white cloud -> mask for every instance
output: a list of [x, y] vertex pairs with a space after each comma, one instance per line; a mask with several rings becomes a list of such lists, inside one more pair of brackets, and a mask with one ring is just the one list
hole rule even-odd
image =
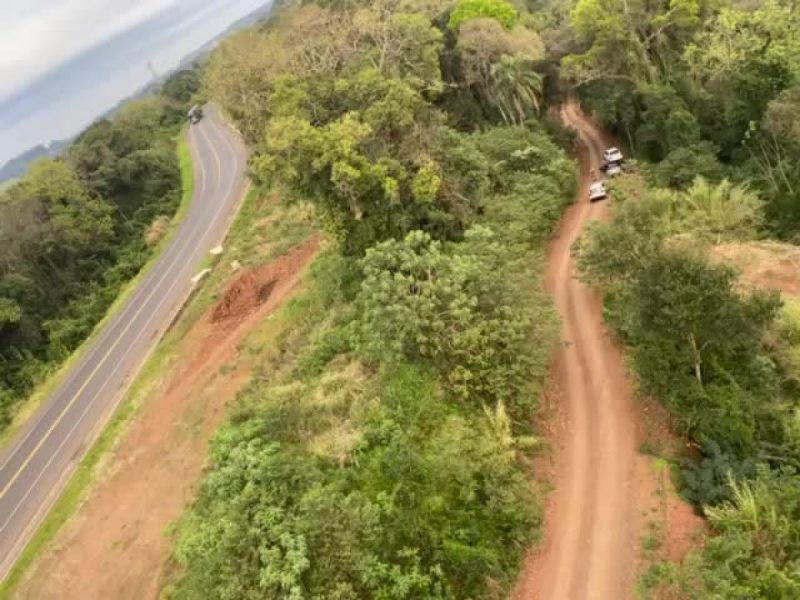
[[29, 0], [24, 3], [0, 2], [0, 101], [18, 91], [48, 71], [80, 53], [168, 8], [178, 0], [139, 0], [135, 3], [128, 0]]
[[[254, 10], [264, 8], [269, 0], [137, 0], [56, 0], [0, 0], [0, 164], [37, 144], [73, 136], [118, 102], [138, 90], [153, 78], [147, 64], [152, 64], [160, 74], [177, 66], [180, 60], [223, 31], [231, 23]], [[134, 35], [130, 35], [131, 28], [138, 26]]]

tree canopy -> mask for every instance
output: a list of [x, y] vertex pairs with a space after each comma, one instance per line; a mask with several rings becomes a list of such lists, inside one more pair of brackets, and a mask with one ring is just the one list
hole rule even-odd
[[0, 256], [0, 429], [14, 416], [17, 403], [43, 378], [85, 339], [117, 294], [122, 284], [137, 272], [151, 252], [144, 234], [155, 219], [172, 213], [180, 197], [180, 179], [174, 139], [178, 122], [183, 122], [186, 106], [197, 91], [198, 73], [185, 70], [166, 80], [164, 94], [125, 105], [115, 116], [92, 125], [58, 159], [46, 159], [33, 164], [20, 180], [0, 194], [4, 215], [0, 223], [0, 239], [4, 249]]

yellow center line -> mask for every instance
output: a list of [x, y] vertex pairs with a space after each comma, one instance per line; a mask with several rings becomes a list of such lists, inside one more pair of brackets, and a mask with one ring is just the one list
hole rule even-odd
[[208, 137], [202, 129], [199, 129], [200, 135], [204, 138], [214, 157], [217, 169], [217, 173], [218, 181], [221, 185], [221, 162], [220, 158], [211, 142]]
[[[159, 291], [160, 286], [156, 285], [119, 335], [78, 390], [70, 399], [67, 404], [36, 445], [0, 493], [1, 500], [27, 467], [69, 410], [88, 386], [110, 355], [116, 348], [130, 329], [137, 318], [146, 307], [150, 299]], [[221, 184], [221, 161], [216, 151], [205, 133], [199, 129], [201, 135], [208, 144], [217, 164], [218, 180]], [[203, 172], [202, 160], [199, 167]], [[166, 277], [166, 272], [161, 280], [162, 282]]]

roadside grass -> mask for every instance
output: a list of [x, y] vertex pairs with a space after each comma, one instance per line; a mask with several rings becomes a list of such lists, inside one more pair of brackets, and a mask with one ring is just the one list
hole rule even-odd
[[800, 298], [785, 297], [783, 307], [777, 323], [778, 334], [781, 341], [779, 353], [789, 378], [794, 381], [796, 386], [800, 387]]
[[[75, 471], [61, 496], [57, 499], [0, 587], [0, 600], [11, 599], [34, 563], [46, 550], [63, 526], [78, 509], [112, 457], [114, 448], [132, 417], [136, 416], [149, 395], [159, 388], [164, 376], [181, 356], [180, 343], [184, 336], [225, 289], [233, 273], [230, 268], [224, 268], [223, 258], [227, 261], [241, 260], [243, 265], [251, 266], [275, 258], [278, 247], [288, 249], [314, 233], [316, 223], [312, 213], [292, 207], [279, 206], [274, 195], [262, 196], [257, 189], [251, 189], [237, 215], [226, 239], [227, 247], [222, 257], [215, 259], [212, 273], [200, 284], [171, 329], [158, 344], [109, 420]], [[302, 325], [320, 306], [309, 280], [314, 277], [306, 271], [294, 296], [260, 324], [243, 340], [241, 350], [247, 360], [254, 358], [253, 348], [266, 355], [280, 354], [285, 348], [285, 339], [294, 339], [299, 330], [308, 331]], [[226, 367], [234, 370], [238, 362]]]
[[195, 297], [185, 306], [184, 317], [175, 327], [184, 333], [198, 317], [210, 306], [219, 300], [225, 289], [223, 285], [236, 271], [263, 264], [280, 256], [320, 229], [311, 205], [305, 203], [281, 204], [276, 193], [255, 188], [251, 188], [241, 206], [223, 246], [223, 253], [216, 257], [207, 257], [199, 269], [212, 268], [211, 272], [195, 293]]
[[123, 286], [119, 294], [106, 312], [105, 316], [96, 324], [91, 333], [70, 355], [66, 360], [49, 374], [42, 381], [24, 401], [20, 403], [12, 421], [0, 434], [0, 450], [2, 450], [13, 440], [46, 398], [50, 396], [58, 386], [62, 384], [71, 371], [90, 349], [103, 329], [122, 309], [130, 297], [153, 267], [173, 238], [189, 208], [194, 191], [194, 171], [187, 136], [188, 129], [184, 126], [177, 139], [177, 152], [181, 171], [182, 193], [180, 204], [170, 222], [169, 229], [152, 252], [151, 258], [129, 282]]

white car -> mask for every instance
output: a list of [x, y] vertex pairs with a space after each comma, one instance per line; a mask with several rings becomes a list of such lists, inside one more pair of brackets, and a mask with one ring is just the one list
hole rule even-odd
[[588, 195], [590, 202], [598, 201], [607, 198], [607, 192], [604, 183], [600, 182], [596, 182], [590, 185]]
[[623, 160], [623, 156], [621, 152], [618, 148], [614, 147], [610, 147], [605, 150], [603, 157], [607, 164], [615, 163], [619, 163]]
[[622, 168], [620, 163], [616, 162], [612, 162], [607, 165], [605, 172], [606, 176], [614, 176], [618, 175], [622, 172]]

